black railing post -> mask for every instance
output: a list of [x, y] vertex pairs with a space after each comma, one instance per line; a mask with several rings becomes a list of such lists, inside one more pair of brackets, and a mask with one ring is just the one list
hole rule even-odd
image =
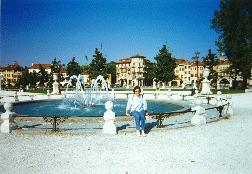
[[62, 116], [52, 116], [50, 117], [43, 117], [43, 119], [47, 122], [51, 122], [51, 123], [53, 126], [53, 130], [52, 131], [56, 132], [57, 130], [57, 125], [59, 125], [59, 123], [65, 122], [66, 118], [67, 119], [69, 118], [66, 116], [60, 117]]
[[53, 127], [55, 133], [57, 129], [57, 127], [56, 129], [57, 123], [57, 116], [53, 116]]
[[218, 106], [217, 109], [218, 112], [219, 110], [219, 117], [222, 117], [222, 113], [223, 109], [224, 106]]
[[157, 122], [158, 120], [158, 124], [157, 128], [164, 128], [163, 123], [162, 123], [164, 119], [161, 113], [160, 113], [156, 116]]
[[208, 105], [210, 103], [210, 99], [212, 99], [208, 96], [207, 98], [208, 102]]

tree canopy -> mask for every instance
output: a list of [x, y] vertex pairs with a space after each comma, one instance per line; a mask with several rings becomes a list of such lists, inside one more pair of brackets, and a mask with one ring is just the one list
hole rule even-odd
[[98, 48], [95, 48], [95, 55], [94, 53], [93, 58], [90, 64], [89, 63], [90, 67], [89, 71], [88, 71], [92, 79], [96, 78], [97, 76], [102, 75], [104, 78], [105, 80], [108, 76], [107, 75], [106, 63], [106, 59], [100, 51], [98, 51]]
[[176, 63], [175, 58], [172, 58], [172, 53], [169, 53], [169, 51], [166, 47], [166, 45], [163, 45], [163, 48], [159, 50], [159, 54], [154, 57], [154, 59], [158, 62], [156, 63], [155, 63], [152, 71], [150, 76], [153, 80], [154, 78], [157, 83], [159, 81], [164, 82], [168, 82], [173, 80], [177, 77], [176, 76], [174, 71], [176, 67]]
[[236, 76], [240, 73], [243, 78], [243, 88], [247, 88], [247, 79], [249, 79], [251, 75], [252, 51], [252, 44], [251, 46], [252, 38], [252, 0], [220, 0], [220, 11], [215, 10], [214, 14], [214, 18], [210, 21], [212, 22], [211, 28], [215, 30], [218, 35], [218, 39], [215, 44], [218, 46], [220, 51], [225, 52], [225, 54], [232, 63], [230, 68]]
[[28, 69], [25, 69], [25, 70], [18, 81], [16, 85], [17, 86], [21, 86], [25, 87], [25, 86], [29, 85], [30, 81], [30, 75]]
[[205, 56], [207, 57], [203, 59], [203, 62], [206, 68], [207, 66], [210, 71], [210, 73], [208, 77], [209, 80], [214, 79], [212, 80], [216, 83], [217, 78], [218, 80], [218, 73], [212, 68], [217, 65], [218, 65], [219, 61], [219, 60], [216, 55], [217, 54], [213, 54], [211, 50], [210, 48], [209, 51], [209, 52], [207, 56]]
[[45, 70], [42, 66], [43, 65], [39, 64], [39, 70], [40, 70], [38, 74], [38, 78], [39, 84], [40, 86], [44, 86], [44, 83], [47, 82], [48, 82], [48, 75]]
[[51, 64], [50, 69], [51, 69], [51, 73], [59, 73], [60, 71], [61, 65], [61, 61], [57, 61], [55, 57]]
[[110, 61], [112, 62], [106, 64], [106, 66], [107, 72], [111, 74], [111, 83], [116, 83], [116, 65], [114, 61]]
[[81, 72], [81, 69], [79, 63], [78, 64], [75, 60], [75, 57], [73, 57], [71, 61], [67, 64], [67, 69], [68, 79], [73, 75], [74, 75], [78, 76]]

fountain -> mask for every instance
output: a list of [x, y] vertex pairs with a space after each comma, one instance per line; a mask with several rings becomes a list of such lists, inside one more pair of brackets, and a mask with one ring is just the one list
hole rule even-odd
[[[51, 95], [48, 90], [46, 97], [44, 101], [40, 100], [41, 101], [31, 100], [35, 102], [19, 102], [14, 105], [13, 111], [19, 115], [36, 116], [88, 116], [102, 116], [106, 110], [104, 106], [107, 101], [113, 101], [114, 105], [113, 111], [114, 111], [116, 115], [125, 115], [125, 109], [127, 104], [127, 100], [116, 100], [114, 96], [114, 91], [112, 90], [111, 96], [109, 93], [107, 84], [103, 77], [100, 75], [95, 79], [93, 79], [90, 88], [86, 88], [85, 83], [84, 77], [80, 75], [74, 75], [70, 77], [70, 78], [65, 91], [61, 93], [63, 96], [60, 100], [57, 96]], [[148, 106], [149, 112], [154, 108], [155, 113], [164, 112], [168, 112], [176, 110], [181, 109], [181, 107], [174, 105], [170, 105], [167, 103], [152, 102], [148, 101]], [[70, 87], [75, 79], [76, 83], [74, 88], [70, 88]], [[100, 90], [103, 87], [104, 91]]]
[[[68, 104], [73, 103], [75, 107], [92, 107], [98, 104], [105, 104], [106, 101], [114, 99], [109, 95], [108, 91], [108, 87], [106, 82], [103, 77], [104, 76], [99, 75], [97, 78], [92, 80], [92, 83], [90, 88], [88, 89], [85, 88], [85, 85], [83, 76], [79, 75], [78, 78], [76, 75], [72, 75], [74, 76], [71, 76], [66, 89], [64, 93], [64, 98], [63, 102], [64, 104]], [[69, 85], [71, 85], [73, 80], [74, 79], [76, 79], [77, 80], [73, 95], [70, 95], [69, 99], [67, 96], [67, 94], [69, 89]], [[102, 88], [106, 90], [104, 91], [99, 91], [99, 88], [98, 81], [101, 81]]]

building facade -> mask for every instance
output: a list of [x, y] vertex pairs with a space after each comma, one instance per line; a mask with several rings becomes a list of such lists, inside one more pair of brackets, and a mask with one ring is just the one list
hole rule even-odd
[[17, 61], [16, 62], [15, 60], [13, 65], [7, 65], [7, 67], [2, 67], [1, 74], [3, 76], [3, 80], [1, 77], [1, 82], [2, 80], [5, 84], [6, 88], [13, 87], [14, 87], [23, 73], [24, 72], [24, 68], [19, 65]]
[[124, 86], [137, 86], [135, 85], [144, 86], [150, 86], [152, 85], [152, 81], [149, 76], [151, 71], [153, 68], [153, 63], [144, 56], [138, 54], [128, 58], [120, 59], [120, 61], [118, 62], [116, 62], [116, 81], [119, 85]]

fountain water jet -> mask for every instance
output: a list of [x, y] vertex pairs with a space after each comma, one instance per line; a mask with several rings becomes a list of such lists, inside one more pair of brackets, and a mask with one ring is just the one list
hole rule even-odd
[[[75, 108], [78, 107], [91, 107], [97, 105], [104, 105], [106, 101], [111, 100], [112, 100], [112, 97], [109, 95], [108, 88], [107, 84], [103, 77], [104, 76], [99, 75], [97, 78], [92, 80], [92, 83], [90, 88], [88, 89], [85, 88], [85, 85], [83, 76], [79, 75], [78, 76], [78, 77], [75, 75], [72, 76], [71, 76], [66, 89], [64, 93], [64, 97], [65, 95], [63, 102], [65, 104], [69, 104], [73, 103]], [[76, 85], [74, 92], [75, 93], [68, 98], [67, 96], [67, 92], [70, 84], [72, 84], [73, 79], [75, 79], [77, 80]], [[98, 81], [101, 81], [101, 87], [106, 90], [103, 92], [99, 91], [99, 88]]]

